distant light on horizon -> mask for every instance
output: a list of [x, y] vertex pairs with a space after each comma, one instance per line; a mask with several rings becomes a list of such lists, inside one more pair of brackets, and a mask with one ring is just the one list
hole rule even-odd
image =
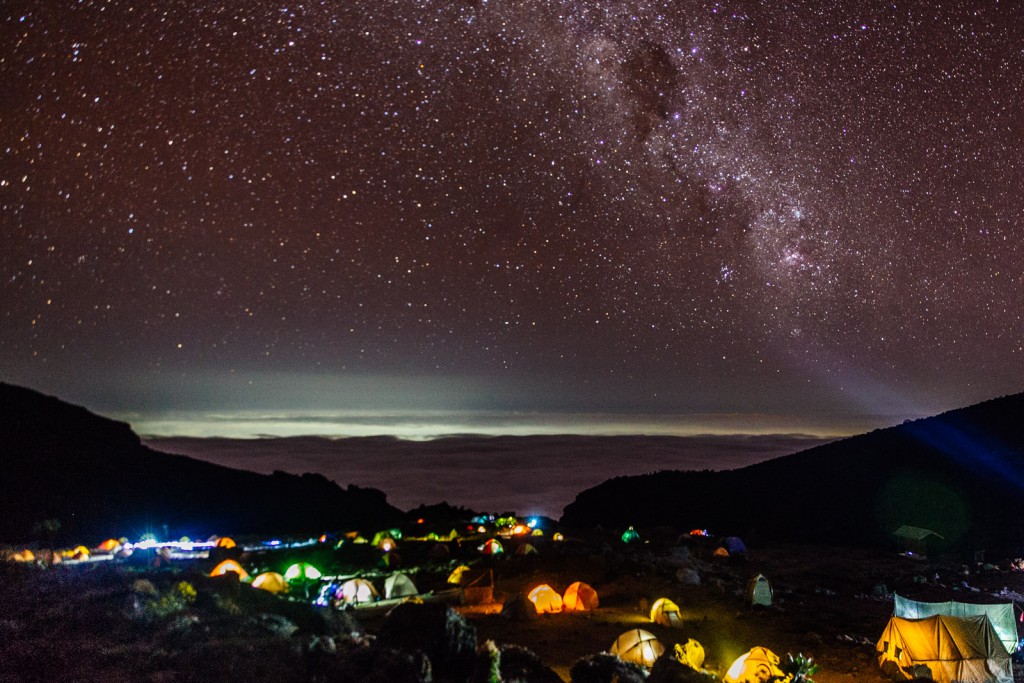
[[774, 415], [758, 413], [682, 414], [539, 413], [480, 411], [360, 411], [252, 411], [111, 413], [109, 417], [128, 422], [142, 438], [182, 437], [251, 439], [308, 436], [335, 438], [386, 436], [407, 440], [428, 440], [456, 435], [517, 436], [568, 434], [590, 436], [644, 435], [649, 436], [746, 435], [756, 436], [782, 434], [801, 435], [816, 438], [839, 438], [900, 422], [902, 417], [859, 416], [842, 418]]

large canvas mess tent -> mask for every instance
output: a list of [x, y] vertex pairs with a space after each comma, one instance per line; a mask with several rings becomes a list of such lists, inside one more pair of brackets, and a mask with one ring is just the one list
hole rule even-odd
[[934, 615], [921, 619], [891, 618], [876, 645], [880, 665], [884, 666], [886, 661], [896, 662], [907, 674], [915, 675], [914, 666], [927, 666], [932, 680], [941, 683], [1013, 683], [1011, 659], [986, 615], [963, 617], [944, 615]]
[[894, 616], [910, 619], [919, 619], [937, 615], [964, 617], [986, 615], [1007, 652], [1012, 654], [1016, 649], [1018, 639], [1012, 603], [984, 604], [975, 604], [952, 601], [942, 602], [922, 602], [909, 599], [896, 594], [894, 598]]

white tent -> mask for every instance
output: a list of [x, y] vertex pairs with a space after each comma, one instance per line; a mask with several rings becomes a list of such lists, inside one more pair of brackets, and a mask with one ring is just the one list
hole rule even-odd
[[751, 578], [747, 585], [746, 590], [745, 599], [748, 606], [759, 606], [770, 607], [772, 603], [773, 592], [768, 579], [761, 574], [758, 574]]
[[914, 666], [923, 665], [929, 667], [931, 679], [939, 683], [1013, 683], [1011, 660], [986, 616], [959, 617], [943, 615], [935, 615], [921, 619], [891, 618], [876, 646], [880, 666], [886, 661], [893, 661], [910, 675]]
[[939, 614], [960, 617], [983, 615], [988, 617], [997, 635], [1009, 654], [1014, 652], [1018, 641], [1014, 610], [1012, 603], [987, 604], [975, 604], [952, 601], [942, 602], [922, 602], [909, 599], [898, 595], [894, 595], [894, 616], [910, 619], [919, 619]]
[[385, 598], [389, 599], [401, 597], [414, 596], [418, 594], [418, 590], [408, 576], [401, 572], [397, 572], [390, 575], [385, 579], [384, 586]]

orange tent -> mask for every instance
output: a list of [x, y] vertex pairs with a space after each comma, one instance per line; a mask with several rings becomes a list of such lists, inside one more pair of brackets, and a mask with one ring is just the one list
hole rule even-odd
[[215, 566], [209, 575], [212, 577], [221, 576], [231, 572], [237, 573], [239, 580], [249, 580], [249, 575], [236, 560], [227, 559]]
[[232, 538], [228, 537], [220, 537], [216, 542], [216, 547], [221, 548], [233, 548], [237, 546], [236, 542]]
[[566, 590], [562, 600], [565, 611], [588, 611], [596, 609], [599, 604], [598, 593], [588, 584], [578, 581], [571, 584]]
[[528, 595], [529, 600], [534, 603], [534, 606], [538, 614], [553, 613], [561, 612], [563, 607], [561, 595], [550, 586], [546, 584], [541, 584], [530, 591]]
[[101, 543], [97, 546], [97, 550], [104, 552], [110, 553], [115, 552], [120, 548], [122, 544], [116, 539], [111, 538]]

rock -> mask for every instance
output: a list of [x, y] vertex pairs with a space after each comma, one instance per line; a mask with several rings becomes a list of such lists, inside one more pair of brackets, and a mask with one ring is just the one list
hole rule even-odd
[[374, 647], [411, 651], [420, 650], [429, 658], [432, 670], [438, 677], [459, 680], [466, 680], [473, 671], [476, 646], [476, 629], [460, 615], [446, 605], [403, 603], [394, 608], [386, 617], [378, 632]]
[[701, 578], [699, 572], [695, 569], [691, 567], [682, 567], [676, 572], [675, 576], [678, 581], [686, 585], [694, 585], [696, 586], [701, 584]]
[[253, 618], [253, 622], [271, 633], [285, 638], [289, 638], [300, 628], [286, 617], [276, 614], [259, 614]]
[[502, 645], [500, 649], [500, 673], [502, 683], [562, 683], [562, 679], [551, 669], [544, 665], [539, 656], [524, 647], [513, 645]]
[[672, 656], [661, 656], [655, 663], [648, 678], [648, 683], [710, 683], [715, 680], [714, 675], [703, 673], [681, 663]]
[[570, 670], [570, 683], [641, 683], [647, 679], [647, 671], [642, 666], [625, 662], [615, 655], [604, 653], [600, 653], [579, 659], [572, 666]]

